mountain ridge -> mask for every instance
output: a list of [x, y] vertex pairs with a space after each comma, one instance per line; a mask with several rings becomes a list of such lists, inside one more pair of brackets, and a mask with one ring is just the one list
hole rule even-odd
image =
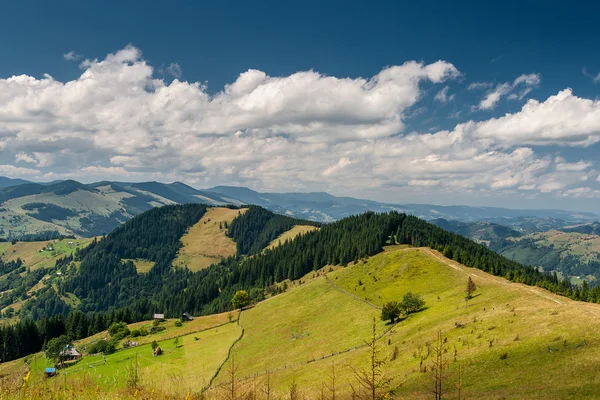
[[[380, 212], [396, 211], [414, 215], [425, 220], [446, 219], [466, 222], [475, 221], [486, 221], [516, 229], [534, 229], [538, 225], [553, 229], [589, 223], [600, 218], [595, 213], [558, 210], [516, 210], [496, 207], [444, 206], [425, 204], [394, 204], [343, 196], [335, 196], [325, 192], [293, 192], [287, 193], [259, 192], [246, 187], [222, 185], [206, 189], [198, 189], [181, 182], [163, 183], [154, 181], [138, 182], [102, 181], [85, 184], [72, 180], [38, 183], [16, 180], [18, 184], [0, 188], [0, 237], [12, 238], [24, 235], [54, 232], [65, 235], [96, 236], [108, 232], [123, 222], [140, 213], [157, 206], [172, 204], [202, 203], [210, 205], [259, 205], [279, 214], [317, 222], [331, 222], [369, 211]], [[27, 204], [42, 203], [46, 205], [41, 212], [33, 213], [26, 209]], [[57, 214], [48, 210], [57, 211], [56, 206], [65, 209]], [[15, 182], [8, 177], [0, 182]], [[59, 214], [58, 220], [52, 217]]]

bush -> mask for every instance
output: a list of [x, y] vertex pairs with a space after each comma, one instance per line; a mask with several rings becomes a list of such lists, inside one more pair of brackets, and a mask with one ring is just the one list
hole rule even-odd
[[93, 343], [88, 349], [88, 353], [91, 354], [104, 353], [109, 345], [109, 342], [105, 340], [100, 340], [98, 341]]
[[178, 320], [177, 321], [176, 320], [174, 324], [176, 327], [180, 327], [182, 326], [182, 322]]
[[112, 354], [116, 351], [116, 342], [112, 340], [110, 340], [107, 345], [105, 350], [104, 350], [103, 354], [107, 355]]
[[131, 331], [131, 336], [134, 338], [141, 336], [140, 330], [139, 329], [135, 329]]
[[115, 340], [119, 340], [124, 338], [130, 335], [130, 331], [126, 323], [125, 322], [121, 322], [117, 323], [115, 322], [109, 327], [108, 331], [111, 336], [111, 339]]

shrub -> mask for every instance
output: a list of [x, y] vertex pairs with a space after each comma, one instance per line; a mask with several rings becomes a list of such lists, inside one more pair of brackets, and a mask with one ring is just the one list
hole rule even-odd
[[115, 340], [119, 340], [124, 338], [130, 335], [130, 331], [126, 323], [122, 322], [117, 323], [115, 322], [109, 327], [108, 331], [111, 336], [111, 338]]
[[182, 326], [182, 322], [178, 320], [177, 321], [176, 320], [174, 324], [176, 327], [180, 327]]
[[91, 354], [104, 353], [109, 345], [109, 342], [105, 340], [100, 340], [98, 341], [93, 343], [88, 349], [88, 353]]

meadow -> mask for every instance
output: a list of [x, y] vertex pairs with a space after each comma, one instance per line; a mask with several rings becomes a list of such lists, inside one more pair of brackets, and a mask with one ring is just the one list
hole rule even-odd
[[193, 271], [197, 271], [206, 268], [212, 264], [218, 263], [221, 259], [236, 255], [236, 244], [232, 239], [226, 236], [227, 224], [231, 223], [233, 219], [241, 213], [244, 213], [247, 209], [236, 210], [223, 207], [211, 207], [199, 221], [191, 227], [185, 235], [181, 237], [182, 246], [176, 258], [172, 264], [177, 267], [186, 267]]
[[[456, 263], [429, 249], [390, 246], [383, 253], [342, 268], [325, 267], [289, 285], [287, 291], [257, 304], [241, 312], [238, 325], [228, 313], [198, 318], [177, 328], [174, 319], [163, 323], [166, 329], [158, 334], [138, 338], [140, 346], [105, 356], [86, 356], [80, 363], [61, 372], [59, 377], [46, 380], [39, 377], [48, 361], [40, 354], [30, 360], [31, 376], [29, 384], [30, 395], [44, 387], [47, 393], [58, 393], [61, 387], [71, 396], [75, 391], [91, 398], [129, 398], [132, 365], [138, 365], [139, 379], [136, 390], [139, 398], [184, 398], [199, 394], [218, 370], [218, 375], [204, 395], [208, 399], [228, 398], [233, 375], [237, 399], [252, 393], [263, 399], [267, 387], [271, 398], [289, 398], [292, 391], [300, 398], [331, 398], [331, 377], [335, 374], [336, 398], [349, 398], [357, 382], [355, 370], [368, 367], [368, 348], [364, 345], [371, 335], [374, 318], [378, 341], [376, 346], [382, 362], [381, 368], [397, 398], [431, 399], [433, 356], [436, 336], [441, 332], [446, 398], [457, 398], [459, 387], [463, 398], [510, 399], [596, 399], [600, 382], [600, 337], [600, 305], [573, 301], [538, 288], [514, 283]], [[380, 307], [389, 301], [401, 299], [409, 290], [425, 299], [425, 308], [394, 324], [380, 320]], [[6, 379], [24, 376], [25, 368], [23, 359], [0, 365], [0, 373]], [[469, 276], [477, 286], [474, 298], [465, 302], [465, 287]], [[166, 352], [163, 356], [153, 357], [148, 343], [155, 339]], [[85, 346], [107, 334], [103, 333], [75, 344]], [[17, 398], [24, 393], [21, 389], [3, 398]], [[152, 322], [142, 322], [129, 327], [149, 326]], [[92, 397], [99, 390], [108, 397]], [[179, 347], [173, 341], [179, 336]]]

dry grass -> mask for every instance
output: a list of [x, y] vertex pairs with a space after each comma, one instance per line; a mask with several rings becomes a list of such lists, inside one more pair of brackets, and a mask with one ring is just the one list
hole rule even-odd
[[[46, 241], [30, 242], [18, 242], [5, 248], [2, 257], [4, 261], [13, 261], [19, 258], [24, 262], [24, 266], [33, 270], [44, 267], [53, 267], [57, 259], [63, 257], [89, 245], [94, 238], [79, 238], [77, 239], [63, 239]], [[52, 245], [54, 251], [40, 251], [49, 245]], [[68, 242], [73, 242], [73, 245], [69, 245]]]
[[298, 236], [318, 229], [317, 227], [308, 225], [296, 225], [289, 230], [280, 235], [280, 236], [271, 242], [267, 247], [267, 249], [272, 249], [284, 243], [289, 240], [290, 241], [294, 239]]
[[226, 232], [225, 223], [230, 224], [233, 219], [241, 213], [244, 213], [247, 209], [236, 210], [220, 207], [217, 207], [209, 209], [199, 222], [192, 226], [188, 231], [181, 239], [183, 245], [172, 265], [186, 267], [193, 271], [198, 271], [218, 262], [222, 259], [236, 254], [236, 245], [234, 241], [225, 235]]
[[148, 273], [154, 265], [155, 263], [152, 261], [141, 259], [123, 259], [123, 261], [132, 261], [134, 264], [137, 272], [140, 273]]

